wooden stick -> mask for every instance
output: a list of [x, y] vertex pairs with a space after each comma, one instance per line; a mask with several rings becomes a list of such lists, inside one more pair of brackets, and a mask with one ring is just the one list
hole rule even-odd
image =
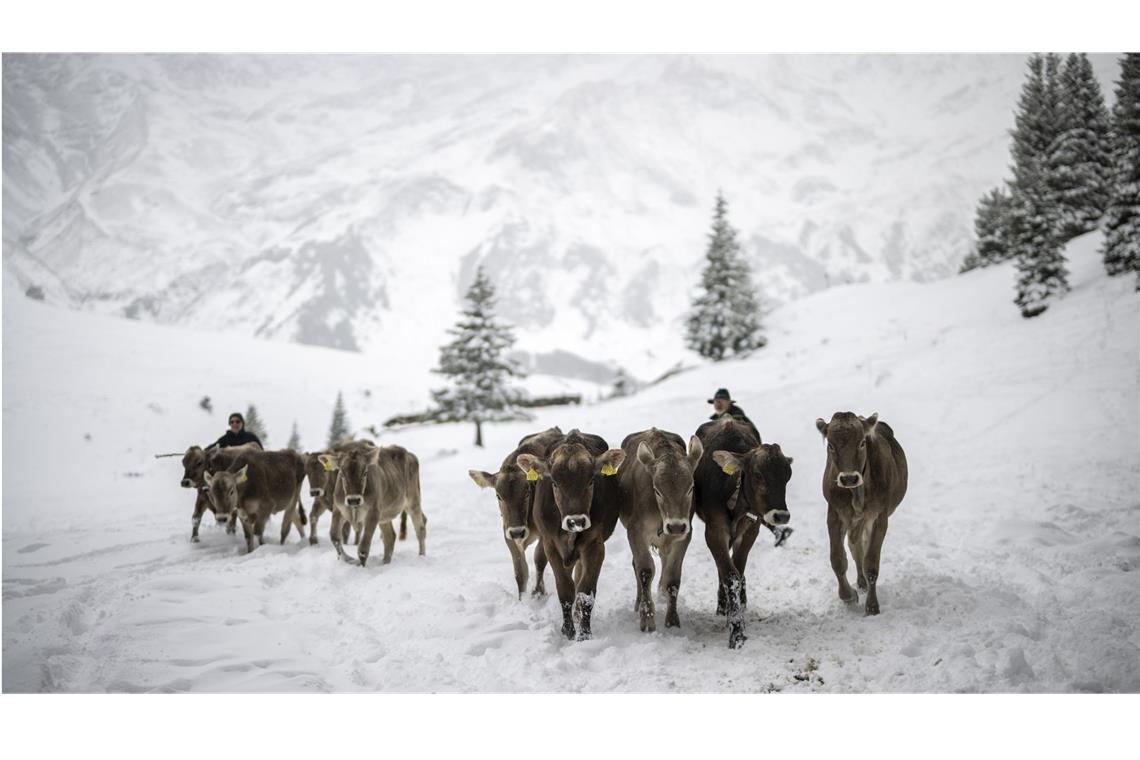
[[185, 453], [183, 452], [177, 452], [175, 453], [157, 454], [153, 456], [156, 458], [172, 457], [181, 456]]

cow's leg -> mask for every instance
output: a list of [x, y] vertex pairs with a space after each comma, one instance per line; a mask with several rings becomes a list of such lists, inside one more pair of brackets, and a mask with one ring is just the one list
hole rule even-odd
[[406, 509], [401, 512], [398, 540], [403, 541], [407, 539], [407, 511]]
[[[390, 564], [393, 553], [395, 544], [397, 539], [396, 532], [390, 521], [384, 521], [380, 523], [380, 527], [383, 543], [384, 552], [383, 557], [383, 564]], [[367, 540], [371, 540], [370, 534]]]
[[577, 641], [592, 639], [591, 621], [592, 611], [596, 597], [597, 584], [605, 554], [604, 543], [599, 537], [582, 547], [577, 565], [581, 568], [576, 585], [575, 610], [578, 620]]
[[521, 600], [527, 585], [529, 570], [526, 560], [524, 550], [520, 548], [517, 542], [503, 537], [511, 555], [519, 599]]
[[547, 557], [553, 557], [550, 567], [553, 575], [562, 611], [563, 618], [562, 633], [567, 638], [573, 640], [575, 636], [575, 631], [572, 614], [575, 595], [575, 588], [570, 569], [566, 565], [554, 547], [545, 547], [545, 553]]
[[660, 549], [662, 567], [661, 572], [661, 583], [668, 596], [668, 609], [665, 620], [666, 627], [680, 627], [680, 623], [677, 608], [683, 561], [692, 536], [691, 531], [683, 537], [664, 544]]
[[846, 577], [848, 563], [846, 551], [843, 544], [845, 530], [841, 520], [835, 509], [829, 506], [827, 518], [827, 524], [829, 536], [831, 565], [838, 582], [838, 594], [841, 601], [853, 603], [858, 601], [858, 593], [850, 585]]
[[227, 524], [225, 533], [232, 535], [236, 533], [236, 527], [238, 519], [236, 511], [230, 513]]
[[857, 576], [857, 587], [861, 590], [866, 590], [867, 586], [864, 574], [864, 560], [866, 551], [868, 526], [865, 521], [849, 526], [847, 533], [848, 547], [855, 564]]
[[655, 609], [652, 597], [652, 582], [656, 569], [651, 552], [640, 529], [633, 526], [627, 532], [627, 537], [633, 557], [633, 567], [637, 591], [636, 606], [640, 630], [652, 632], [656, 630], [655, 617]]
[[[370, 550], [371, 543], [379, 520], [379, 511], [375, 508], [371, 508], [366, 511], [363, 522], [363, 530], [357, 546], [357, 554], [361, 567], [365, 566]], [[383, 563], [387, 564], [390, 560], [390, 552], [388, 547], [387, 536], [385, 532]]]
[[333, 507], [330, 532], [330, 539], [339, 558], [354, 565], [358, 561], [348, 556], [343, 547], [345, 540], [345, 529], [349, 524], [340, 509]]
[[244, 519], [241, 521], [247, 548], [247, 553], [251, 553], [255, 548], [254, 543], [255, 527], [250, 520]]
[[314, 500], [309, 516], [310, 520], [310, 530], [309, 541], [310, 545], [314, 545], [318, 544], [318, 536], [317, 527], [319, 516], [325, 512], [319, 501]]
[[353, 524], [351, 520], [347, 519], [343, 520], [340, 532], [342, 544], [352, 544], [350, 540], [353, 528]]
[[264, 544], [264, 530], [268, 522], [268, 514], [263, 515], [258, 515], [255, 519], [255, 531], [259, 546]]
[[305, 535], [305, 519], [303, 507], [298, 496], [296, 500], [297, 507], [294, 517], [294, 523], [301, 539], [304, 539]]
[[742, 607], [747, 608], [746, 577], [746, 566], [749, 554], [759, 534], [760, 521], [749, 521], [750, 523], [745, 529], [735, 544], [732, 554], [733, 563], [740, 573], [741, 577], [741, 586], [740, 597]]
[[410, 516], [417, 539], [418, 544], [419, 556], [425, 556], [426, 552], [426, 525], [427, 521], [421, 507], [418, 484], [404, 513]]
[[866, 546], [866, 552], [864, 562], [865, 577], [868, 585], [865, 611], [867, 615], [877, 615], [880, 611], [877, 596], [877, 579], [879, 574], [881, 549], [887, 530], [888, 517], [885, 512], [879, 515], [872, 527], [870, 536]]
[[744, 632], [744, 619], [740, 603], [741, 576], [732, 561], [730, 554], [731, 533], [727, 513], [719, 509], [711, 509], [707, 515], [705, 535], [706, 542], [717, 566], [720, 584], [718, 592], [718, 612], [720, 612], [720, 600], [723, 599], [723, 608], [726, 615], [729, 628], [729, 648], [738, 648], [746, 639]]
[[536, 579], [532, 595], [545, 595], [544, 574], [547, 564], [547, 559], [543, 542], [539, 539], [534, 552], [534, 560]]
[[280, 544], [285, 544], [288, 535], [291, 527], [293, 526], [297, 519], [296, 511], [297, 507], [296, 503], [292, 503], [283, 510], [280, 535]]
[[199, 528], [202, 517], [208, 507], [208, 500], [201, 491], [198, 491], [192, 516], [192, 527], [191, 542], [195, 543], [199, 542]]

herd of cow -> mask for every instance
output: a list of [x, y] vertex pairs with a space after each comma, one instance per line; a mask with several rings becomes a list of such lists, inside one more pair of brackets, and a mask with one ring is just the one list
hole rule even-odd
[[[727, 417], [701, 425], [686, 446], [681, 436], [654, 428], [626, 436], [620, 448], [611, 449], [601, 436], [555, 428], [524, 437], [494, 473], [471, 469], [468, 474], [478, 486], [493, 489], [499, 502], [504, 540], [510, 553], [520, 599], [528, 583], [527, 547], [534, 543], [535, 594], [545, 594], [544, 572], [550, 566], [563, 613], [562, 633], [570, 639], [591, 637], [591, 616], [607, 541], [621, 521], [632, 552], [637, 595], [635, 605], [642, 631], [655, 631], [653, 550], [661, 557], [661, 577], [656, 591], [668, 600], [665, 627], [680, 626], [677, 605], [683, 561], [692, 536], [694, 513], [705, 525], [705, 540], [718, 570], [717, 613], [727, 617], [730, 648], [745, 641], [746, 562], [762, 525], [784, 539], [789, 516], [785, 495], [793, 460], [776, 444], [763, 443], [754, 425]], [[303, 479], [308, 478], [312, 500], [309, 543], [317, 544], [316, 527], [320, 514], [331, 512], [330, 539], [340, 559], [365, 566], [376, 527], [382, 531], [385, 564], [390, 562], [397, 537], [393, 521], [400, 516], [402, 540], [410, 516], [422, 556], [425, 552], [426, 519], [421, 508], [418, 458], [403, 448], [354, 440], [324, 452], [262, 451], [254, 447], [203, 450], [194, 446], [185, 453], [182, 486], [197, 488], [191, 541], [197, 541], [200, 519], [210, 509], [231, 534], [240, 520], [249, 552], [261, 541], [269, 516], [282, 511], [281, 543], [294, 525], [303, 538], [306, 516], [299, 497]], [[879, 614], [876, 586], [888, 520], [906, 493], [907, 460], [890, 427], [875, 414], [865, 418], [843, 411], [815, 424], [828, 445], [823, 479], [831, 562], [842, 601], [855, 604], [860, 596], [847, 580], [845, 537], [856, 565], [857, 586], [866, 592], [865, 614]], [[351, 535], [358, 551], [354, 559], [344, 550]]]

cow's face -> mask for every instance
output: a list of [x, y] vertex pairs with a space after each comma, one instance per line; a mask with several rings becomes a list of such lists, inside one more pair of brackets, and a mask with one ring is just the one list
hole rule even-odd
[[248, 481], [248, 464], [235, 472], [223, 471], [213, 473], [206, 471], [203, 476], [208, 489], [208, 496], [215, 509], [215, 515], [219, 521], [223, 521], [238, 510], [242, 493], [245, 485]]
[[548, 478], [551, 484], [554, 500], [561, 517], [561, 528], [574, 534], [591, 528], [590, 510], [596, 478], [615, 475], [626, 457], [621, 449], [611, 449], [594, 458], [582, 444], [570, 443], [556, 447], [548, 460], [525, 454], [519, 456], [516, 461], [517, 467], [530, 477]]
[[878, 419], [877, 412], [864, 419], [850, 412], [838, 412], [833, 415], [831, 422], [825, 423], [822, 418], [816, 420], [816, 427], [827, 442], [827, 452], [828, 460], [833, 463], [837, 472], [836, 485], [843, 488], [854, 489], [863, 485], [867, 459], [867, 447], [869, 438], [873, 435]]
[[203, 478], [206, 457], [203, 449], [197, 446], [192, 446], [185, 452], [182, 462], [184, 469], [184, 474], [180, 485], [185, 488], [199, 487], [203, 485]]
[[778, 444], [762, 444], [743, 455], [723, 450], [713, 452], [713, 459], [728, 475], [739, 475], [737, 499], [743, 499], [749, 510], [746, 514], [755, 519], [761, 518], [770, 525], [785, 525], [791, 520], [786, 501], [786, 488], [792, 474], [791, 466], [794, 460], [784, 455]]
[[638, 462], [650, 473], [654, 496], [662, 520], [663, 532], [670, 535], [684, 535], [691, 530], [690, 517], [692, 513], [694, 484], [693, 473], [703, 452], [702, 443], [694, 435], [690, 440], [688, 456], [680, 455], [671, 447], [655, 452], [645, 440], [639, 444], [637, 451]]
[[[337, 472], [338, 490], [343, 483], [344, 501], [346, 506], [354, 508], [363, 504], [365, 494], [369, 489], [369, 468], [379, 461], [380, 448], [370, 448], [368, 449], [352, 449], [333, 454], [322, 454], [317, 457], [326, 467]], [[374, 489], [377, 484], [371, 484]]]
[[[333, 471], [328, 470], [325, 465], [319, 458], [321, 452], [305, 453], [305, 471], [310, 487], [309, 493], [311, 497], [318, 498], [326, 494], [334, 481], [331, 476]], [[324, 452], [327, 456], [330, 452]]]
[[498, 502], [505, 538], [524, 546], [530, 534], [528, 526], [533, 492], [533, 487], [523, 472], [515, 467], [508, 467], [494, 474], [470, 469], [468, 474], [479, 487], [494, 489]]

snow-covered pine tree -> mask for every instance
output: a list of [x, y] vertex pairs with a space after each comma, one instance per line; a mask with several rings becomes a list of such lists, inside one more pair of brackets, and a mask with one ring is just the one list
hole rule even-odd
[[511, 328], [498, 322], [494, 315], [494, 288], [480, 265], [466, 296], [467, 305], [455, 326], [447, 332], [455, 338], [441, 348], [439, 366], [432, 371], [445, 376], [451, 381], [448, 386], [432, 391], [432, 397], [437, 406], [433, 416], [440, 421], [470, 421], [475, 423], [475, 446], [483, 446], [482, 422], [527, 418], [526, 414], [514, 407], [524, 394], [509, 384], [510, 377], [523, 377], [521, 369], [504, 355], [515, 341]]
[[297, 425], [296, 421], [294, 421], [292, 427], [290, 436], [287, 444], [287, 448], [297, 451], [301, 451], [301, 447]]
[[330, 449], [343, 441], [349, 436], [350, 428], [344, 403], [342, 393], [338, 391], [338, 394], [334, 408], [328, 436], [327, 447]]
[[254, 404], [250, 403], [244, 416], [245, 420], [244, 429], [254, 434], [261, 440], [263, 447], [267, 447], [267, 435], [262, 421]]
[[1023, 318], [1035, 317], [1045, 311], [1053, 300], [1069, 290], [1065, 260], [1056, 230], [1056, 212], [1043, 167], [1035, 174], [1031, 164], [1024, 167], [1010, 215], [1010, 248], [1016, 260], [1018, 273], [1016, 304], [1020, 307]]
[[1068, 55], [1059, 77], [1059, 133], [1049, 152], [1048, 170], [1050, 187], [1058, 213], [1058, 232], [1062, 243], [1096, 228], [1107, 207], [1112, 166], [1110, 135], [1110, 116], [1094, 72], [1086, 54], [1072, 54]]
[[962, 265], [960, 273], [976, 268], [989, 266], [1009, 259], [1012, 255], [1009, 245], [1009, 217], [1012, 202], [1008, 193], [1001, 188], [995, 188], [980, 199], [975, 220], [976, 243], [974, 251], [967, 256]]
[[1034, 54], [1028, 61], [1028, 77], [1023, 85], [1015, 115], [1015, 127], [1011, 132], [1012, 141], [1011, 148], [1014, 196], [1025, 181], [1037, 182], [1041, 177], [1042, 172], [1049, 170], [1048, 158], [1051, 150], [1060, 133], [1060, 100], [1058, 80], [1060, 57], [1051, 53], [1046, 55]]
[[729, 354], [738, 354], [765, 345], [766, 341], [760, 334], [759, 309], [756, 293], [752, 283], [750, 269], [741, 252], [736, 231], [727, 219], [727, 203], [722, 193], [718, 192], [701, 283], [701, 291], [695, 300], [687, 321], [685, 339], [687, 347], [712, 360], [719, 361]]
[[1112, 128], [1113, 164], [1109, 206], [1104, 220], [1105, 240], [1102, 250], [1106, 271], [1112, 276], [1134, 271], [1137, 277], [1136, 288], [1140, 291], [1140, 53], [1127, 53], [1121, 61], [1120, 78], [1117, 82]]

